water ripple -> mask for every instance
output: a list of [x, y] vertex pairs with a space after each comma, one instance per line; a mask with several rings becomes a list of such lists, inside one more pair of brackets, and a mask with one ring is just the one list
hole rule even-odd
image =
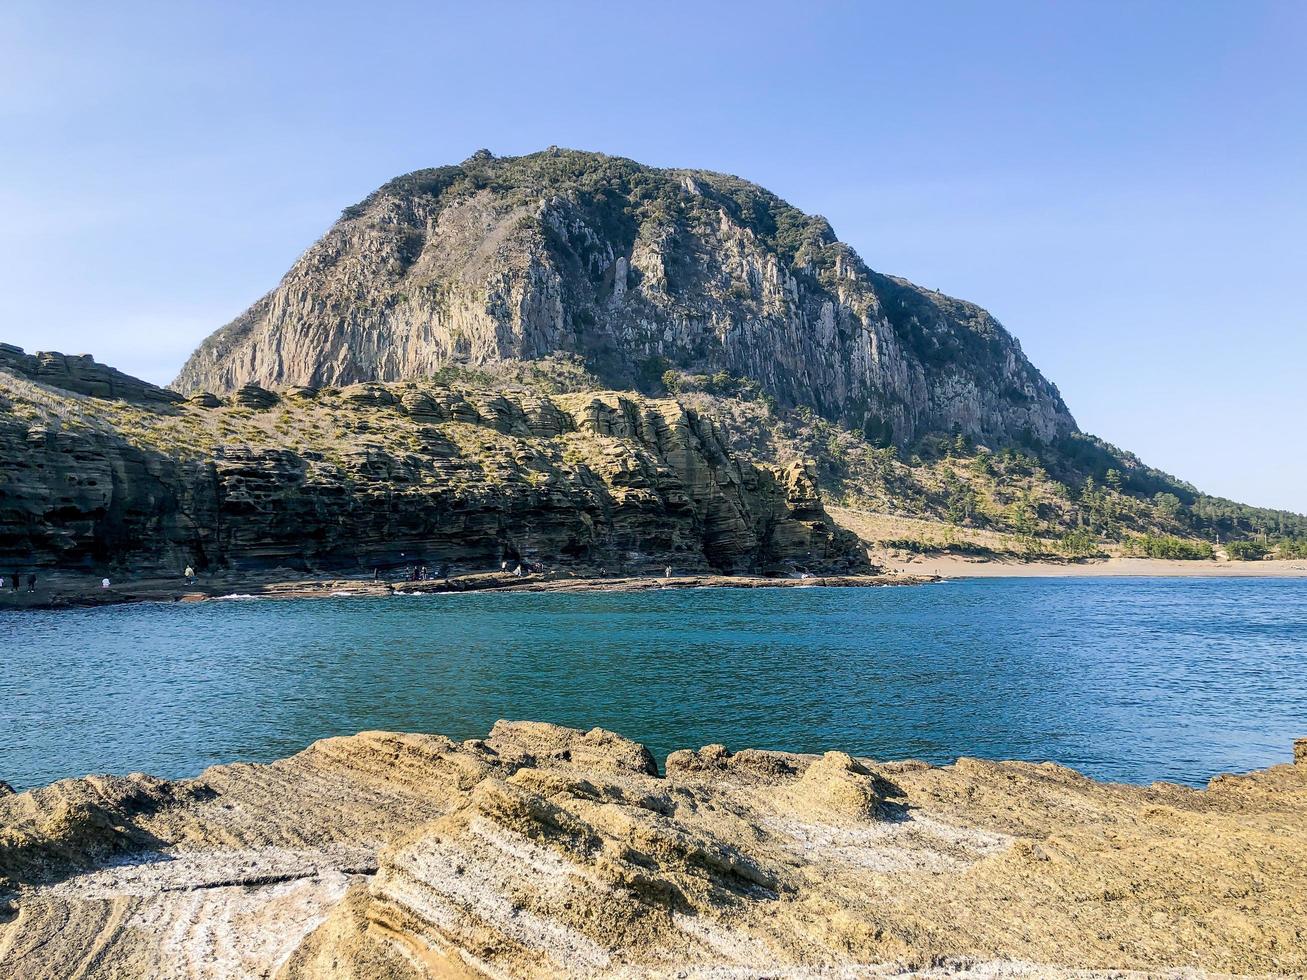
[[76, 611], [0, 614], [0, 776], [19, 788], [92, 771], [146, 771], [182, 777], [217, 762], [279, 758], [316, 738], [371, 728], [441, 732], [460, 738], [482, 735], [501, 716], [609, 727], [647, 743], [657, 754], [709, 742], [810, 752], [836, 747], [872, 757], [948, 760], [958, 755], [1060, 761], [1100, 777], [1142, 782], [1160, 778], [1199, 785], [1215, 772], [1244, 770], [1286, 760], [1293, 737], [1307, 735], [1307, 582], [1298, 580], [1092, 579], [963, 581], [927, 588], [673, 591], [636, 593], [469, 595], [413, 603], [364, 598], [128, 606]]

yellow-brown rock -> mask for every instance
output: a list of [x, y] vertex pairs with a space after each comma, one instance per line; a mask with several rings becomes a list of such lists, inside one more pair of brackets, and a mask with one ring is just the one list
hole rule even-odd
[[91, 777], [0, 798], [0, 975], [7, 977], [246, 977], [311, 978], [789, 976], [1139, 977], [1294, 976], [1307, 971], [1307, 766], [1291, 765], [1215, 780], [1208, 790], [1102, 784], [1055, 765], [964, 760], [945, 766], [707, 747], [673, 754], [661, 778], [644, 748], [610, 732], [501, 721], [487, 738], [458, 743], [436, 736], [375, 732], [326, 740], [272, 765], [219, 765], [193, 780]]

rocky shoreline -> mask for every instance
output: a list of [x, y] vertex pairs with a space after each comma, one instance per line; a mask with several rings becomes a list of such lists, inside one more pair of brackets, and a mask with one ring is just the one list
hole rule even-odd
[[23, 609], [67, 609], [149, 602], [174, 602], [189, 603], [238, 599], [317, 599], [378, 597], [481, 592], [623, 592], [702, 588], [788, 588], [829, 587], [860, 588], [924, 584], [939, 581], [939, 576], [914, 574], [823, 575], [804, 578], [706, 574], [675, 575], [668, 577], [603, 576], [567, 573], [527, 574], [521, 577], [499, 572], [482, 572], [422, 581], [374, 581], [370, 579], [221, 577], [190, 585], [172, 580], [150, 580], [105, 588], [84, 576], [63, 576], [50, 585], [43, 583], [36, 593], [6, 591], [0, 594], [0, 611]]
[[1300, 975], [1307, 969], [1307, 739], [1295, 745], [1296, 762], [1241, 776], [1217, 775], [1203, 791], [1159, 782], [1146, 787], [1099, 783], [1058, 765], [961, 759], [949, 766], [857, 759], [837, 751], [815, 756], [710, 746], [671, 753], [661, 772], [645, 747], [599, 728], [586, 732], [530, 722], [498, 722], [487, 738], [458, 743], [439, 736], [373, 732], [324, 740], [278, 763], [218, 765], [192, 780], [91, 776], [16, 794], [0, 786], [0, 976], [357, 978], [619, 976], [930, 976], [1010, 977]]
[[195, 569], [207, 575], [332, 574], [344, 576], [416, 565], [497, 568], [502, 560], [647, 575], [672, 567], [701, 574], [869, 573], [872, 569], [859, 539], [827, 516], [810, 460], [769, 466], [737, 453], [721, 426], [672, 399], [617, 392], [546, 393], [494, 384], [436, 380], [271, 391], [247, 385], [224, 400], [203, 392], [186, 400], [83, 358], [11, 351], [0, 357], [0, 457], [12, 462], [0, 483], [0, 574], [74, 572], [137, 580]]

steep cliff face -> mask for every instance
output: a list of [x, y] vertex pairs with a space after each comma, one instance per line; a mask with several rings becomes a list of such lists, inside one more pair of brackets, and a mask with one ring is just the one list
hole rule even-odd
[[805, 215], [756, 185], [714, 172], [655, 169], [605, 155], [553, 149], [526, 157], [497, 159], [483, 151], [460, 165], [416, 172], [390, 182], [346, 213], [295, 265], [273, 291], [201, 344], [173, 386], [228, 391], [243, 385], [334, 384], [427, 377], [447, 364], [542, 356], [557, 351], [580, 352], [609, 386], [625, 388], [657, 378], [666, 367], [752, 378], [783, 405], [805, 405], [880, 440], [908, 441], [927, 431], [961, 432], [999, 445], [1029, 435], [1047, 441], [1076, 430], [1056, 389], [1025, 358], [1018, 343], [986, 311], [869, 269], [822, 218]]
[[[809, 469], [763, 466], [736, 457], [711, 421], [671, 400], [601, 392], [551, 396], [522, 390], [508, 396], [480, 388], [439, 383], [359, 384], [340, 390], [241, 388], [224, 401], [208, 394], [180, 404], [142, 382], [137, 401], [93, 397], [57, 385], [51, 372], [40, 383], [0, 368], [0, 561], [64, 569], [117, 567], [174, 574], [182, 567], [365, 569], [416, 560], [494, 567], [505, 557], [593, 565], [613, 572], [648, 572], [672, 563], [678, 570], [777, 571], [795, 567], [865, 571], [867, 557], [853, 535], [834, 526], [824, 511]], [[56, 354], [31, 362], [64, 363]]]

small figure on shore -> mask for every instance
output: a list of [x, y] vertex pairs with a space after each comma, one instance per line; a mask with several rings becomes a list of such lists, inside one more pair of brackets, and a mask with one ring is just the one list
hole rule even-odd
[[33, 573], [29, 573], [27, 581], [28, 587], [28, 592], [35, 592], [36, 590], [37, 576]]
[[193, 568], [189, 565], [185, 568], [184, 575], [188, 585], [193, 585], [194, 583], [195, 573]]
[[524, 570], [522, 565], [520, 562], [515, 568], [513, 573], [515, 577], [521, 578], [524, 574]]
[[374, 567], [373, 580], [374, 584], [379, 581], [379, 567]]
[[20, 588], [20, 574], [15, 571], [11, 578], [13, 592], [18, 592]]
[[671, 566], [667, 566], [665, 569], [664, 577], [669, 579], [672, 575], [672, 570]]
[[5, 580], [4, 576], [0, 575], [0, 590], [3, 590], [5, 585]]
[[106, 577], [102, 579], [101, 586], [102, 590], [107, 590], [110, 586], [110, 579]]
[[501, 572], [507, 572], [509, 565], [507, 558], [501, 562]]

